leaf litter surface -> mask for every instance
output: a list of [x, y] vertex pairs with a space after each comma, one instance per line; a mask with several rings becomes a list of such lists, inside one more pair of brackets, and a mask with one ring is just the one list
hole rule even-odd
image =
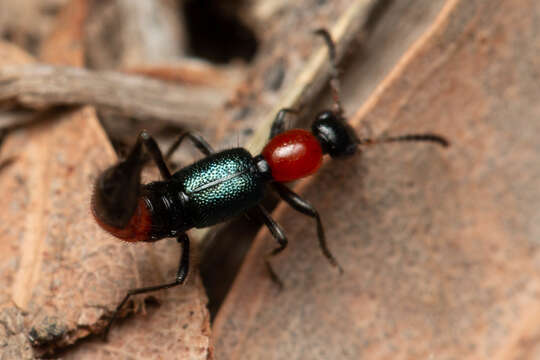
[[[135, 247], [111, 241], [110, 237], [102, 234], [91, 220], [87, 209], [92, 183], [97, 173], [116, 160], [109, 148], [110, 158], [98, 157], [96, 166], [87, 172], [86, 182], [78, 181], [80, 200], [75, 202], [80, 208], [74, 207], [72, 211], [87, 210], [83, 216], [92, 229], [85, 229], [83, 240], [91, 238], [96, 249], [91, 255], [96, 257], [89, 267], [93, 282], [85, 282], [87, 294], [92, 288], [95, 298], [71, 296], [78, 292], [73, 287], [82, 286], [80, 282], [68, 283], [58, 271], [53, 274], [58, 277], [54, 291], [63, 291], [62, 284], [72, 292], [64, 297], [70, 300], [74, 314], [68, 313], [55, 316], [64, 303], [57, 305], [57, 299], [47, 300], [48, 308], [39, 307], [39, 314], [30, 313], [26, 321], [33, 330], [32, 334], [47, 346], [54, 344], [61, 346], [71, 343], [104, 325], [95, 323], [105, 309], [111, 310], [110, 304], [103, 305], [100, 300], [111, 298], [109, 292], [114, 292], [113, 307], [128, 288], [158, 283], [173, 275], [178, 255], [177, 251], [170, 251], [171, 244], [157, 244], [157, 254], [148, 251], [148, 246]], [[63, 353], [64, 357], [142, 357], [147, 358], [151, 355], [159, 357], [211, 357], [211, 348], [208, 337], [208, 319], [204, 304], [206, 299], [200, 288], [200, 282], [196, 280], [183, 289], [180, 297], [167, 296], [171, 291], [157, 295], [164, 301], [158, 313], [152, 306], [147, 310], [152, 316], [153, 323], [149, 326], [146, 319], [132, 319], [116, 327], [111, 334], [109, 343], [105, 345], [98, 341], [88, 341]], [[73, 0], [60, 16], [59, 27], [43, 50], [42, 55], [47, 62], [59, 64], [81, 65], [84, 58], [81, 43], [81, 32], [76, 30], [85, 18], [86, 0]], [[48, 215], [55, 212], [48, 208], [49, 197], [40, 205], [47, 210], [36, 209], [39, 220], [49, 225]], [[83, 124], [96, 121], [92, 108], [86, 107], [87, 112], [74, 128], [88, 126]], [[91, 311], [87, 311], [82, 317], [78, 314], [77, 302], [90, 302]], [[96, 147], [108, 146], [97, 124], [94, 129], [97, 133]], [[69, 246], [73, 254], [70, 262], [87, 258], [78, 254], [75, 241]], [[71, 124], [71, 117], [83, 116], [76, 109], [62, 116], [66, 124]], [[89, 149], [96, 149], [88, 144], [83, 144], [80, 150], [88, 156], [96, 156]], [[57, 141], [60, 133], [54, 137], [47, 137], [45, 148]], [[84, 275], [82, 269], [69, 268], [70, 279], [75, 278], [78, 270]], [[26, 262], [41, 261], [42, 252], [38, 252]], [[33, 305], [37, 300], [22, 293], [21, 297]], [[111, 281], [101, 283], [101, 275], [113, 277]], [[65, 194], [76, 191], [62, 183]], [[163, 260], [159, 256], [159, 249], [168, 249]], [[47, 126], [56, 125], [54, 112]], [[111, 257], [119, 267], [110, 269]], [[56, 249], [46, 249], [47, 254], [57, 254]], [[76, 214], [64, 214], [62, 218], [76, 217]], [[62, 200], [75, 201], [73, 196]], [[93, 163], [95, 159], [91, 157], [86, 163]], [[113, 276], [128, 277], [117, 280]], [[46, 288], [49, 282], [41, 281]], [[72, 131], [62, 135], [74, 135]], [[44, 210], [46, 216], [38, 216]], [[91, 139], [87, 134], [78, 134]], [[177, 307], [167, 312], [172, 305]], [[57, 239], [57, 243], [62, 243], [63, 239]], [[309, 43], [314, 43], [309, 35]], [[114, 247], [120, 248], [116, 254]], [[47, 151], [41, 155], [47, 157]], [[62, 266], [60, 261], [56, 266]], [[133, 330], [125, 329], [131, 326]], [[87, 204], [80, 205], [81, 201]]]
[[[102, 232], [94, 223], [89, 209], [92, 184], [97, 173], [113, 162], [114, 156], [100, 129], [89, 124], [97, 124], [93, 110], [87, 108], [52, 119], [40, 126], [12, 134], [5, 146], [4, 155], [16, 157], [16, 162], [8, 167], [0, 180], [4, 197], [16, 216], [7, 220], [3, 244], [10, 250], [3, 253], [3, 263], [11, 264], [2, 274], [11, 286], [4, 289], [5, 305], [11, 305], [9, 299], [26, 312], [25, 321], [44, 341], [52, 342], [56, 335], [60, 344], [69, 344], [104, 325], [97, 322], [104, 312], [113, 310], [128, 288], [160, 283], [174, 276], [179, 250], [174, 242], [166, 242], [156, 245], [136, 246], [119, 242]], [[147, 358], [172, 351], [190, 353], [194, 347], [197, 352], [207, 352], [208, 338], [203, 335], [208, 325], [204, 294], [200, 283], [193, 275], [191, 283], [180, 289], [175, 289], [163, 294], [163, 310], [154, 316], [142, 317], [123, 326], [124, 332], [114, 326], [106, 345], [99, 340], [95, 346], [84, 347], [84, 352], [73, 356], [80, 358], [106, 354], [130, 353], [133, 358], [140, 356]], [[142, 346], [149, 336], [152, 341], [146, 346]], [[170, 346], [163, 350], [158, 344]], [[145, 326], [145, 332], [136, 329]]]
[[361, 155], [342, 161], [328, 161], [317, 176], [295, 188], [319, 209], [328, 234], [329, 246], [346, 271], [342, 277], [325, 260], [317, 246], [314, 222], [281, 204], [274, 214], [291, 239], [288, 249], [271, 263], [286, 285], [280, 293], [265, 272], [263, 257], [276, 245], [265, 229], [260, 233], [214, 325], [216, 357], [226, 359], [389, 359], [532, 359], [538, 357], [540, 264], [538, 250], [540, 234], [540, 174], [538, 137], [540, 129], [538, 37], [540, 6], [536, 1], [446, 1], [438, 17], [352, 119], [359, 132], [366, 131], [365, 122], [374, 134], [388, 133], [437, 132], [449, 138], [452, 144], [447, 150], [428, 144], [395, 144], [364, 149]]
[[[30, 332], [38, 344], [33, 355], [70, 344], [102, 328], [104, 324], [100, 317], [112, 311], [129, 288], [158, 284], [173, 278], [180, 253], [175, 241], [135, 246], [117, 241], [99, 229], [91, 217], [90, 202], [92, 186], [97, 174], [116, 161], [116, 157], [90, 106], [70, 110], [45, 112], [37, 125], [13, 131], [2, 146], [1, 159], [15, 159], [0, 173], [0, 192], [5, 205], [0, 225], [1, 243], [0, 267], [3, 286], [0, 295], [2, 310], [0, 321], [4, 328], [9, 336], [1, 350], [3, 358], [27, 358], [33, 356], [25, 336]], [[210, 350], [209, 325], [205, 294], [197, 274], [193, 272], [186, 286], [155, 294], [161, 303], [159, 312], [154, 305], [147, 308], [147, 315], [126, 321], [113, 328], [106, 344], [97, 339], [71, 349], [63, 358], [166, 358], [179, 356], [186, 359], [208, 358]], [[54, 63], [63, 63], [62, 48], [70, 50], [81, 39], [75, 23], [85, 17], [73, 16], [73, 11], [85, 12], [84, 1], [72, 1], [59, 27], [66, 34], [56, 34], [48, 45], [56, 48], [57, 52], [45, 52], [44, 60]], [[0, 48], [2, 58], [0, 65], [11, 65], [32, 61], [11, 45], [1, 43]], [[76, 66], [83, 56], [67, 56]]]
[[[320, 174], [295, 188], [319, 209], [328, 233], [329, 245], [347, 272], [341, 277], [328, 265], [317, 247], [313, 222], [281, 205], [275, 215], [291, 239], [289, 249], [272, 263], [287, 287], [280, 293], [268, 279], [261, 259], [274, 245], [265, 230], [260, 236], [214, 325], [217, 358], [376, 358], [496, 358], [533, 358], [538, 354], [537, 255], [539, 192], [534, 180], [539, 179], [537, 135], [538, 54], [537, 39], [539, 30], [533, 18], [540, 10], [533, 1], [492, 2], [448, 0], [433, 26], [416, 42], [352, 119], [360, 133], [389, 134], [431, 131], [450, 137], [453, 147], [444, 150], [427, 144], [399, 144], [370, 148], [355, 158], [327, 163]], [[8, 211], [2, 211], [0, 273], [4, 286], [0, 296], [0, 339], [3, 358], [27, 358], [33, 356], [25, 335], [32, 326], [42, 341], [63, 346], [100, 328], [99, 316], [115, 307], [127, 288], [158, 283], [173, 277], [179, 253], [174, 241], [135, 246], [116, 241], [96, 228], [89, 211], [89, 198], [95, 176], [116, 159], [90, 107], [59, 113], [43, 113], [44, 123], [15, 132], [1, 149], [0, 159], [16, 159], [0, 173], [0, 189]], [[61, 354], [66, 358], [206, 358], [211, 356], [208, 317], [199, 279], [193, 274], [187, 287], [157, 293], [162, 306], [146, 306], [146, 314], [117, 323], [107, 344], [93, 338]], [[84, 20], [86, 0], [74, 0], [64, 17], [66, 34], [60, 30], [41, 54], [47, 62], [79, 65], [83, 58], [80, 33], [68, 31]], [[348, 115], [369, 93], [356, 72], [353, 86], [345, 80], [343, 95]], [[7, 44], [0, 47], [2, 65], [29, 61], [29, 57]], [[381, 69], [364, 74], [375, 85]], [[379, 63], [389, 63], [386, 55]]]

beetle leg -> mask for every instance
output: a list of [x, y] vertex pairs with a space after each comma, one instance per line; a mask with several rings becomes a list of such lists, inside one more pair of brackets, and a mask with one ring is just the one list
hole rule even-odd
[[213, 148], [209, 144], [203, 137], [197, 134], [190, 132], [183, 132], [178, 138], [170, 147], [167, 151], [164, 158], [168, 160], [181, 144], [185, 138], [188, 138], [204, 155], [208, 156], [214, 152]]
[[183, 284], [188, 274], [189, 268], [189, 256], [190, 242], [188, 236], [184, 233], [179, 236], [177, 240], [181, 247], [182, 252], [175, 280], [171, 282], [159, 285], [139, 288], [130, 289], [115, 310], [105, 328], [103, 335], [103, 339], [106, 340], [111, 326], [116, 319], [120, 311], [130, 298], [131, 296], [174, 287]]
[[278, 242], [279, 246], [273, 250], [265, 257], [265, 261], [267, 269], [272, 280], [281, 288], [283, 288], [283, 283], [276, 273], [273, 269], [270, 263], [270, 258], [282, 252], [286, 248], [288, 241], [280, 225], [275, 221], [264, 207], [258, 204], [257, 209], [260, 216], [272, 235], [276, 240]]
[[269, 140], [273, 138], [281, 133], [285, 131], [285, 118], [287, 114], [293, 114], [297, 115], [298, 111], [294, 109], [287, 108], [283, 108], [277, 113], [272, 124], [269, 137]]
[[282, 199], [288, 203], [295, 210], [316, 220], [317, 229], [317, 233], [319, 244], [324, 256], [327, 258], [330, 264], [338, 268], [341, 274], [343, 270], [327, 246], [326, 238], [323, 226], [319, 215], [316, 209], [312, 205], [281, 183], [275, 182], [272, 185]]

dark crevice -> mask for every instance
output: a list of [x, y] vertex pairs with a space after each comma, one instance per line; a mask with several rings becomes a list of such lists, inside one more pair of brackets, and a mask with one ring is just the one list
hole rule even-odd
[[241, 59], [248, 62], [252, 60], [258, 48], [258, 43], [254, 33], [237, 15], [242, 7], [242, 1], [229, 1], [225, 2], [214, 0], [188, 0], [183, 3], [183, 8], [187, 29], [189, 50], [193, 56], [204, 58], [217, 63], [226, 63], [233, 59]]

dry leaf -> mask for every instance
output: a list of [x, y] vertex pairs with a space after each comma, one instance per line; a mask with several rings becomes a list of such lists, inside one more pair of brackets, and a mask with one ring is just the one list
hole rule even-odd
[[281, 204], [275, 215], [289, 235], [290, 247], [272, 263], [287, 288], [280, 293], [265, 274], [263, 256], [275, 245], [266, 230], [260, 234], [216, 320], [214, 327], [217, 358], [268, 359], [427, 359], [431, 358], [490, 359], [536, 358], [538, 354], [538, 297], [539, 279], [538, 240], [540, 235], [538, 142], [540, 109], [538, 99], [538, 25], [539, 3], [532, 1], [481, 1], [447, 0], [435, 21], [416, 42], [352, 120], [360, 133], [364, 129], [359, 122], [367, 122], [374, 133], [437, 132], [449, 137], [453, 145], [447, 150], [426, 144], [398, 144], [368, 148], [359, 156], [343, 161], [328, 161], [321, 173], [296, 189], [320, 210], [332, 250], [346, 271], [342, 277], [327, 263], [317, 247], [314, 223]]
[[[99, 318], [113, 310], [129, 288], [159, 283], [174, 277], [180, 251], [174, 241], [144, 246], [131, 246], [113, 239], [99, 228], [92, 219], [89, 207], [92, 185], [98, 173], [116, 161], [116, 157], [97, 121], [94, 110], [89, 107], [69, 111], [45, 113], [41, 122], [36, 125], [12, 132], [2, 148], [2, 157], [16, 159], [3, 169], [0, 178], [0, 189], [8, 211], [4, 212], [0, 228], [3, 251], [0, 259], [3, 288], [0, 298], [2, 307], [10, 311], [14, 305], [24, 310], [24, 326], [8, 327], [8, 346], [2, 347], [2, 356], [13, 354], [27, 354], [28, 344], [26, 334], [30, 333], [36, 345], [36, 355], [43, 351], [53, 351], [101, 329], [105, 322]], [[186, 358], [207, 358], [210, 351], [209, 323], [202, 286], [194, 271], [186, 286], [153, 295], [162, 300], [162, 312], [157, 312], [151, 319], [143, 317], [128, 321], [111, 331], [109, 344], [99, 343], [73, 349], [63, 356], [73, 356], [79, 359], [123, 355], [140, 356], [145, 358], [179, 356]], [[63, 36], [54, 35], [60, 42], [50, 41], [47, 46], [57, 47], [58, 59], [72, 59], [78, 65], [79, 56], [63, 57], [62, 47], [77, 42], [80, 32], [69, 21]], [[5, 59], [19, 58], [8, 46], [0, 48], [0, 53], [14, 53]], [[17, 319], [18, 315], [3, 311], [2, 319]], [[80, 5], [81, 0], [74, 0], [72, 6]], [[26, 341], [19, 342], [21, 334]], [[44, 50], [43, 54], [55, 54]]]

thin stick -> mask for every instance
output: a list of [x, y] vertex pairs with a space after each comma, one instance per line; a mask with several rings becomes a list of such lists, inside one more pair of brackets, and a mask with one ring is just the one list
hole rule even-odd
[[113, 111], [118, 114], [140, 119], [154, 119], [170, 122], [178, 122], [190, 128], [199, 128], [226, 99], [227, 91], [205, 87], [174, 85], [144, 77], [109, 71], [100, 72], [65, 66], [54, 66], [42, 64], [32, 64], [21, 66], [5, 66], [0, 71], [0, 102], [15, 100], [22, 105], [37, 109], [50, 106], [88, 104]]

